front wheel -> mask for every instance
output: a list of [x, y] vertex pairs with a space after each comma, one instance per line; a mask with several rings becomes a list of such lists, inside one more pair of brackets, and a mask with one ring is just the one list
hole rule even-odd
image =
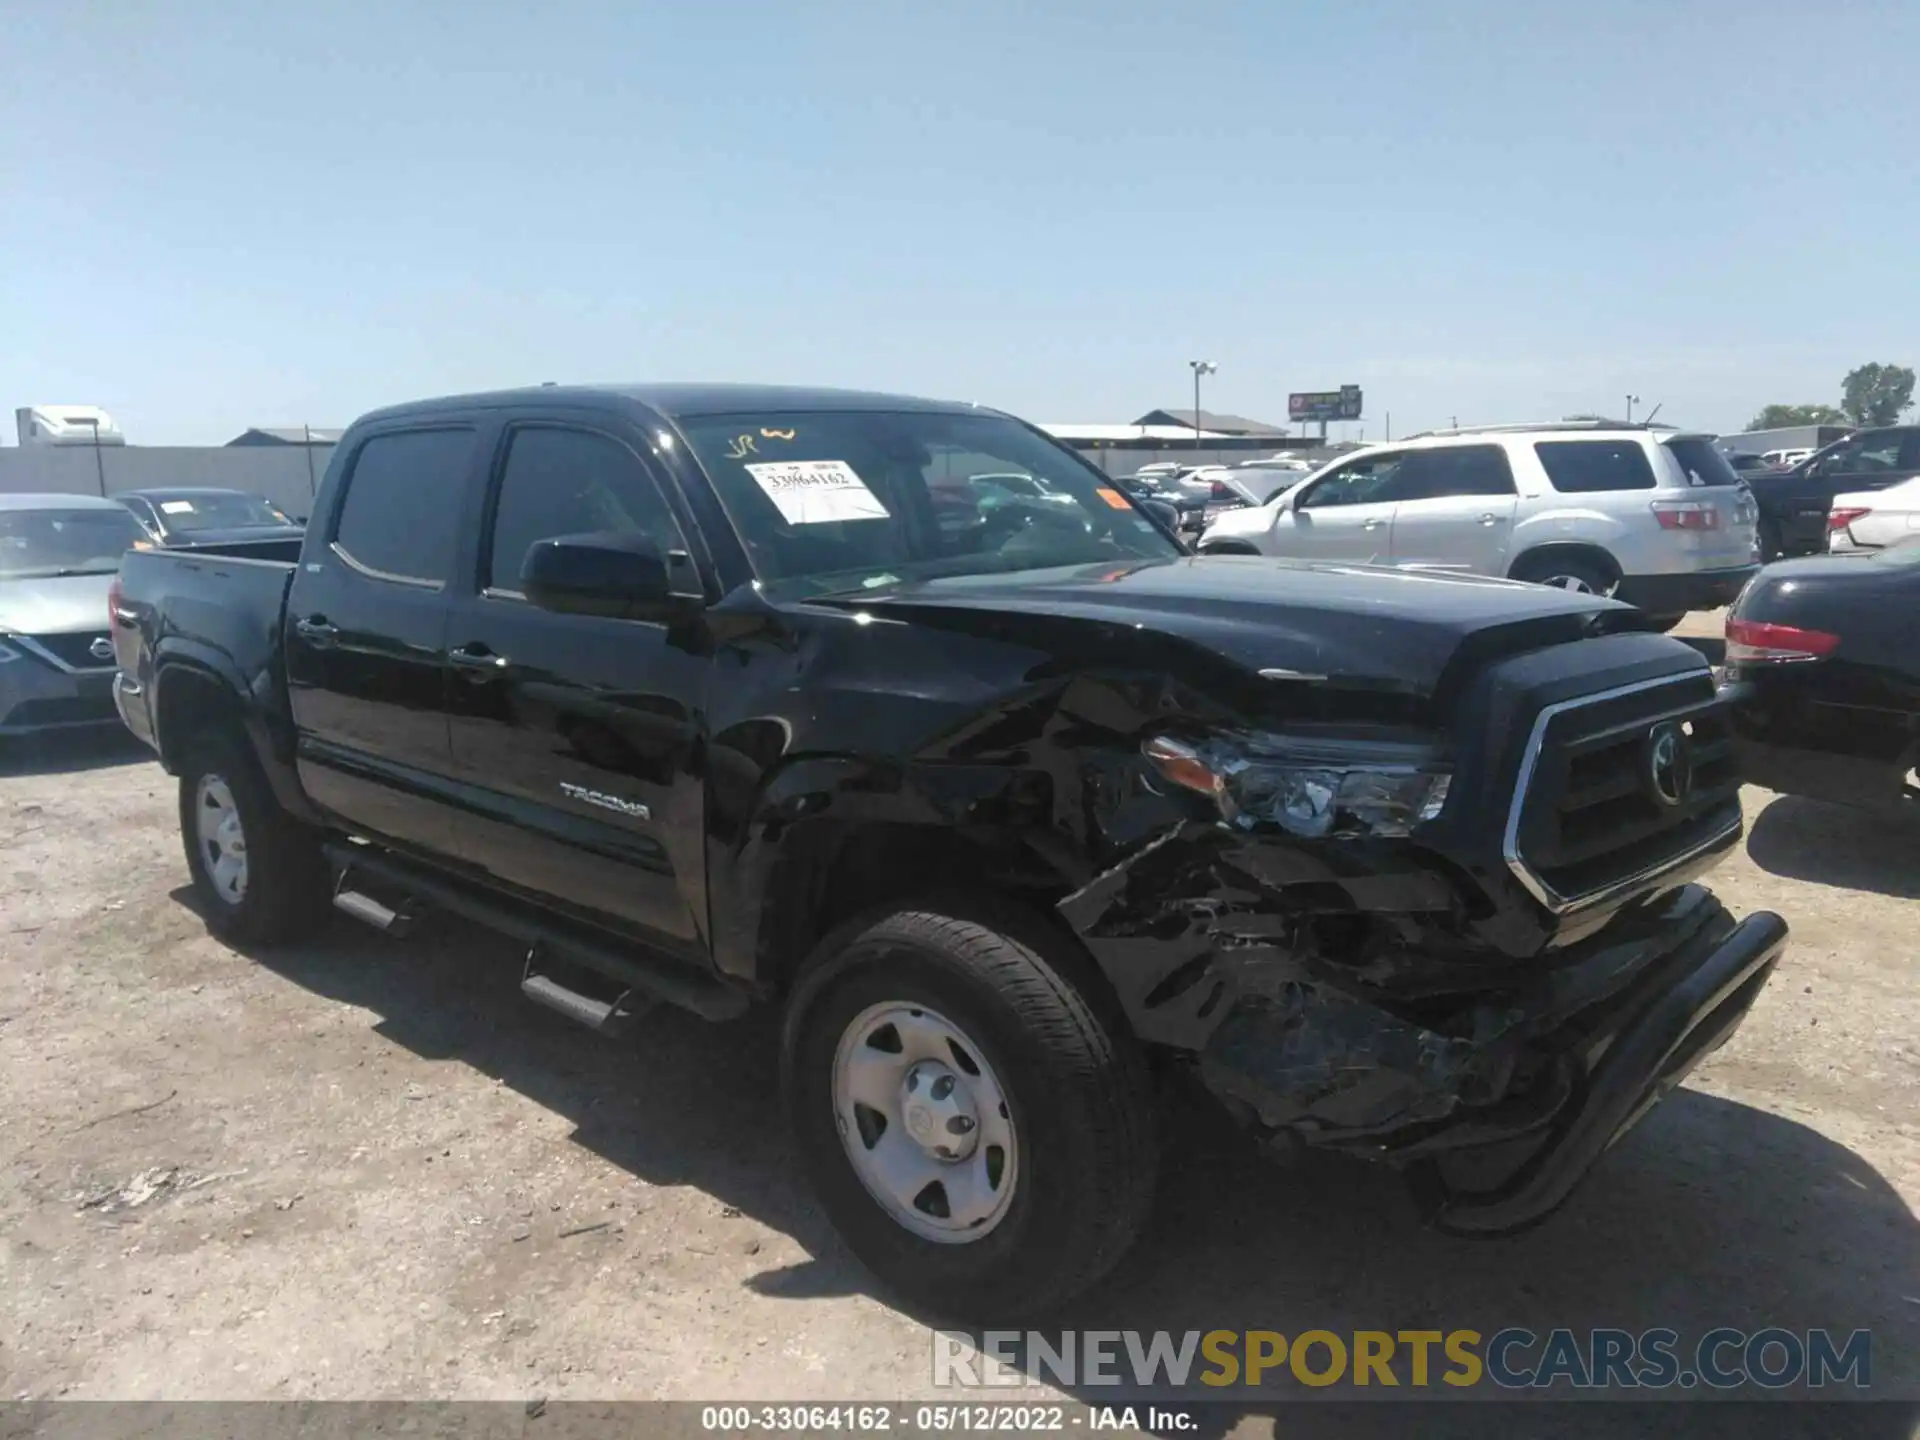
[[179, 810], [182, 837], [194, 889], [209, 929], [222, 938], [240, 944], [267, 944], [296, 939], [318, 928], [328, 914], [328, 871], [316, 837], [281, 809], [257, 761], [238, 736], [216, 731], [194, 742], [179, 772]]
[[959, 1317], [996, 1320], [1044, 1311], [1091, 1285], [1120, 1259], [1145, 1223], [1157, 1170], [1150, 1086], [1139, 1050], [1118, 1023], [1106, 1020], [1071, 977], [1079, 968], [1060, 940], [1018, 924], [972, 919], [944, 906], [901, 910], [839, 931], [817, 951], [790, 1001], [783, 1040], [783, 1068], [792, 1129], [801, 1162], [836, 1228], [855, 1255], [890, 1287], [931, 1310]]

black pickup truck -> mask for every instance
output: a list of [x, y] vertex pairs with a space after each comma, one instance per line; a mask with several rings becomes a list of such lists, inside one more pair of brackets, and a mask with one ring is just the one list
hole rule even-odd
[[[1739, 842], [1741, 820], [1724, 703], [1702, 658], [1611, 600], [1501, 580], [1191, 555], [1075, 454], [1015, 418], [975, 407], [833, 391], [665, 386], [539, 389], [413, 404], [362, 418], [339, 444], [298, 553], [129, 553], [113, 599], [121, 713], [176, 777], [187, 862], [210, 927], [249, 945], [297, 939], [337, 908], [389, 929], [426, 906], [475, 917], [526, 944], [526, 996], [606, 1031], [662, 1000], [722, 1021], [760, 1000], [784, 1007], [783, 1065], [796, 1153], [849, 1246], [888, 1283], [940, 1311], [982, 1317], [1046, 1309], [1109, 1269], [1141, 1228], [1155, 1184], [1157, 1084], [1196, 1083], [1267, 1143], [1337, 1148], [1399, 1167], [1434, 1223], [1457, 1234], [1505, 1234], [1547, 1216], [1609, 1145], [1741, 1022], [1782, 952], [1786, 926], [1768, 913], [1737, 922], [1694, 880]], [[1031, 493], [967, 510], [976, 474], [1031, 476]]]

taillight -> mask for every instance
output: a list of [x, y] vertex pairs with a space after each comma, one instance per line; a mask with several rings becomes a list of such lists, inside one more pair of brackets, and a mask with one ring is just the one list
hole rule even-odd
[[1686, 531], [1703, 531], [1719, 529], [1720, 517], [1717, 507], [1708, 502], [1686, 501], [1653, 501], [1651, 507], [1662, 529]]
[[122, 589], [120, 577], [116, 574], [110, 584], [108, 592], [108, 617], [110, 630], [117, 624], [122, 596]]
[[1836, 532], [1848, 528], [1853, 521], [1872, 513], [1866, 506], [1856, 508], [1843, 508], [1830, 511], [1827, 521], [1827, 527], [1830, 532]]
[[1841, 636], [1831, 633], [1775, 623], [1730, 618], [1726, 624], [1726, 663], [1784, 663], [1817, 660], [1826, 657], [1839, 645]]

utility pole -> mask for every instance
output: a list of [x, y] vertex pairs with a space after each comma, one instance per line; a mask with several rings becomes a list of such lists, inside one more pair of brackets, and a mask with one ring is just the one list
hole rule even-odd
[[1197, 451], [1201, 446], [1201, 379], [1203, 375], [1217, 373], [1217, 364], [1208, 360], [1191, 360], [1189, 364], [1193, 371], [1194, 381], [1194, 405], [1193, 409], [1194, 445]]

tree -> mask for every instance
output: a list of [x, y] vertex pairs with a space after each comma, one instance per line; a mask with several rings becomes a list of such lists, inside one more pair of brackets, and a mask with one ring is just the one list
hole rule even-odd
[[1797, 405], [1781, 404], [1766, 405], [1745, 427], [1750, 431], [1813, 425], [1841, 425], [1849, 423], [1849, 416], [1840, 409], [1824, 404]]
[[1905, 366], [1870, 363], [1861, 366], [1847, 374], [1843, 382], [1843, 408], [1852, 422], [1860, 427], [1892, 425], [1912, 404], [1915, 387], [1915, 371]]

